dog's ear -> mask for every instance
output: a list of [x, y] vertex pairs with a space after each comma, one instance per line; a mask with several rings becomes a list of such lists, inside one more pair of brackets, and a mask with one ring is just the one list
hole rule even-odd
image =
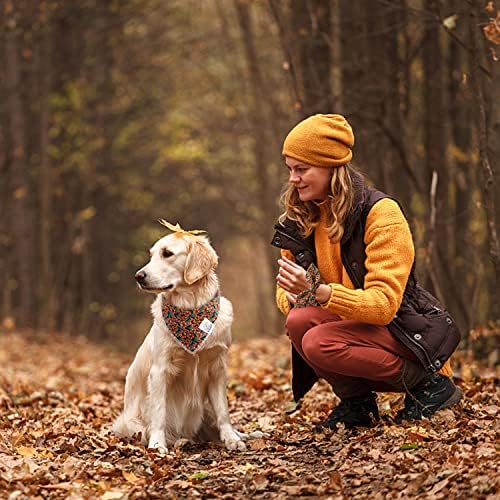
[[215, 251], [206, 239], [196, 238], [190, 244], [184, 272], [184, 280], [189, 286], [205, 276], [218, 265], [218, 257]]

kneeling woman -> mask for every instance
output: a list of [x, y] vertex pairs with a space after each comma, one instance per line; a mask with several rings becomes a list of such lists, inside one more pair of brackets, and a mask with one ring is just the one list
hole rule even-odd
[[347, 427], [370, 426], [379, 419], [375, 392], [406, 392], [404, 408], [396, 415], [396, 421], [420, 419], [457, 403], [461, 399], [462, 391], [452, 383], [448, 359], [458, 344], [460, 334], [448, 313], [431, 294], [417, 284], [414, 274], [415, 251], [409, 225], [398, 203], [383, 193], [366, 185], [362, 176], [350, 166], [354, 136], [348, 121], [340, 115], [314, 115], [296, 125], [284, 140], [283, 153], [290, 176], [282, 197], [284, 212], [277, 225], [273, 244], [282, 249], [277, 278], [277, 305], [286, 316], [286, 331], [292, 343], [293, 391], [297, 401], [310, 389], [319, 376], [327, 380], [341, 401], [322, 425], [334, 429], [341, 422]]

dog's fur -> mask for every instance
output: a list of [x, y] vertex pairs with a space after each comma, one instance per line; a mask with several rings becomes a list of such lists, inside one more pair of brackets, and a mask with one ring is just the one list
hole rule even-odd
[[214, 330], [198, 351], [194, 354], [189, 353], [179, 346], [169, 333], [162, 315], [161, 304], [163, 296], [175, 306], [192, 309], [210, 301], [220, 290], [215, 270], [218, 258], [207, 237], [180, 233], [173, 233], [158, 240], [150, 250], [151, 260], [135, 275], [140, 287], [146, 291], [158, 294], [151, 308], [154, 321], [151, 329], [137, 353], [127, 373], [125, 386], [124, 409], [113, 425], [113, 429], [119, 436], [128, 437], [140, 433], [145, 444], [152, 448], [165, 449], [179, 440], [214, 439], [214, 430], [228, 449], [245, 449], [245, 434], [237, 432], [230, 423], [226, 391], [226, 374], [227, 352], [231, 342], [232, 306], [229, 300], [221, 296], [219, 313]]

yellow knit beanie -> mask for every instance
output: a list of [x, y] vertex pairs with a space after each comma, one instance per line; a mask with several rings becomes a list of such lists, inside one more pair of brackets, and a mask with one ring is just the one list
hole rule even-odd
[[352, 159], [352, 153], [351, 149], [354, 144], [354, 137], [352, 128], [344, 116], [336, 114], [316, 114], [298, 123], [289, 133], [284, 141], [282, 155], [294, 158], [311, 166], [322, 167], [331, 167], [344, 165]]

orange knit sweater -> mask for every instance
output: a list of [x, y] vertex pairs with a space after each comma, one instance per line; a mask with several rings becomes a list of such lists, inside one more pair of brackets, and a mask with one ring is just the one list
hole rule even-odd
[[[321, 213], [320, 224], [315, 228], [314, 236], [318, 267], [323, 282], [328, 284], [331, 289], [330, 299], [322, 307], [344, 319], [349, 319], [371, 324], [386, 325], [392, 320], [400, 306], [415, 254], [411, 233], [407, 222], [397, 203], [386, 197], [374, 205], [367, 216], [364, 240], [366, 247], [366, 275], [363, 289], [356, 289], [342, 264], [340, 252], [340, 243], [333, 243], [328, 239], [326, 220], [326, 204], [320, 205]], [[286, 315], [291, 308], [283, 289], [278, 286], [276, 296], [278, 308]], [[452, 371], [448, 361], [439, 372], [446, 376], [452, 376]], [[293, 259], [291, 252], [282, 249], [282, 255]]]

